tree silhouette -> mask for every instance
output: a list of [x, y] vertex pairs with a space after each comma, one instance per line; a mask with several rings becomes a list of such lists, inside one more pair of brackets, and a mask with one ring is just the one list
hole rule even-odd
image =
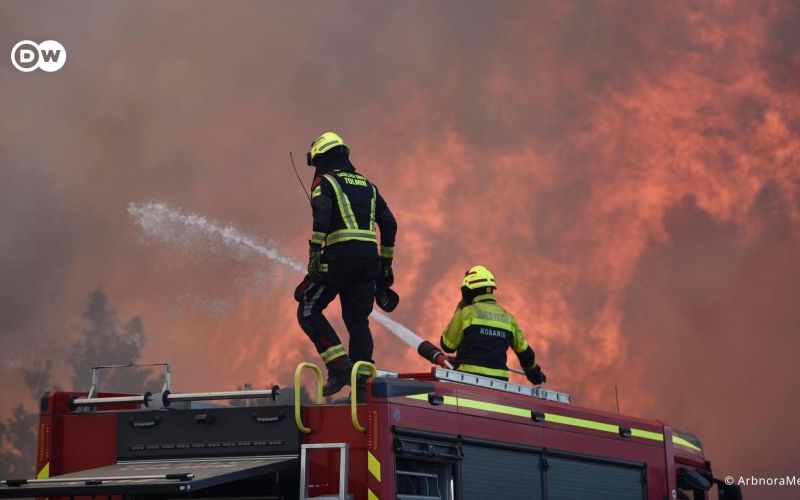
[[[146, 339], [143, 324], [138, 316], [132, 317], [125, 326], [121, 328], [115, 312], [109, 305], [107, 296], [101, 289], [97, 289], [90, 295], [88, 307], [83, 314], [88, 326], [81, 331], [81, 338], [74, 344], [70, 360], [73, 371], [72, 384], [73, 390], [86, 391], [91, 387], [91, 378], [92, 368], [97, 366], [126, 365], [135, 363], [139, 358]], [[158, 380], [151, 380], [153, 370], [146, 368], [132, 367], [101, 371], [101, 390], [117, 392], [142, 393], [148, 390], [155, 392], [159, 391]]]
[[[4, 422], [0, 422], [0, 476], [9, 478], [29, 476], [35, 464], [35, 458], [37, 438], [36, 432], [38, 419], [38, 414], [27, 411], [24, 404], [20, 403], [13, 411], [12, 416]], [[23, 370], [26, 384], [28, 388], [34, 396], [40, 395], [50, 387], [52, 363], [48, 359], [42, 367], [38, 367], [28, 370]]]
[[[74, 345], [69, 360], [72, 370], [71, 390], [88, 391], [91, 385], [91, 368], [100, 365], [126, 365], [138, 361], [146, 341], [144, 327], [139, 317], [133, 317], [121, 328], [114, 310], [109, 305], [107, 296], [100, 288], [90, 295], [87, 309], [82, 313], [87, 325]], [[6, 421], [0, 421], [0, 478], [29, 477], [34, 470], [37, 439], [38, 414], [27, 411], [24, 404], [20, 403]], [[159, 381], [151, 379], [152, 369], [133, 367], [129, 368], [110, 370], [102, 375], [100, 391], [140, 393], [147, 391], [158, 392], [160, 388]], [[42, 366], [27, 370], [23, 370], [26, 384], [33, 397], [38, 400], [45, 391], [63, 390], [52, 383], [52, 363], [49, 359]]]
[[[89, 297], [87, 309], [82, 313], [86, 323], [72, 349], [68, 360], [72, 369], [71, 390], [85, 392], [91, 387], [91, 367], [102, 365], [128, 365], [138, 361], [146, 341], [144, 325], [137, 315], [121, 327], [116, 314], [109, 304], [108, 297], [101, 289], [97, 289]], [[37, 436], [38, 413], [27, 411], [24, 404], [20, 403], [9, 418], [0, 422], [0, 479], [30, 477], [34, 471]], [[148, 368], [131, 367], [103, 371], [100, 386], [100, 392], [125, 392], [139, 394], [149, 390], [155, 393], [161, 391], [161, 382], [152, 378], [152, 370]], [[25, 382], [32, 396], [37, 399], [46, 391], [59, 391], [63, 389], [52, 383], [52, 363], [49, 359], [43, 365], [24, 371]], [[275, 404], [293, 405], [294, 388], [283, 388]], [[310, 404], [312, 399], [306, 387], [299, 386], [301, 404]], [[270, 398], [258, 398], [252, 402], [259, 404], [273, 404]], [[244, 401], [234, 401], [233, 404], [244, 405]]]

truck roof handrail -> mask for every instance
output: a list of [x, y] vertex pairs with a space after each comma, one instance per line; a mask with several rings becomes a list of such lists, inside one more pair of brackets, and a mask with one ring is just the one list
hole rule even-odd
[[92, 367], [92, 385], [88, 393], [88, 398], [95, 398], [99, 392], [99, 376], [100, 370], [122, 368], [131, 368], [164, 366], [164, 383], [162, 389], [162, 393], [167, 392], [171, 390], [171, 366], [167, 363], [137, 364], [129, 363], [128, 364], [106, 365], [101, 365]]
[[366, 428], [359, 423], [357, 413], [357, 397], [358, 393], [357, 386], [357, 379], [359, 375], [359, 368], [364, 367], [370, 371], [372, 377], [377, 376], [377, 369], [374, 364], [367, 361], [358, 361], [353, 366], [351, 372], [351, 395], [350, 399], [351, 409], [351, 417], [354, 428], [362, 433], [366, 432]]
[[149, 408], [152, 403], [156, 403], [153, 408], [167, 408], [172, 403], [182, 401], [227, 400], [257, 398], [271, 398], [274, 402], [281, 393], [279, 386], [275, 385], [271, 389], [259, 390], [226, 391], [212, 392], [184, 393], [172, 393], [168, 391], [158, 394], [153, 394], [149, 391], [140, 395], [103, 397], [81, 397], [73, 398], [70, 402], [70, 406], [73, 411], [78, 408], [105, 405], [118, 405], [141, 404]]
[[294, 404], [295, 422], [299, 430], [304, 433], [307, 434], [311, 433], [311, 429], [303, 424], [301, 413], [300, 388], [300, 375], [304, 368], [309, 368], [315, 372], [317, 393], [317, 404], [323, 403], [322, 385], [323, 387], [321, 369], [316, 365], [309, 362], [301, 362], [296, 368], [294, 376], [294, 383], [295, 387], [294, 398]]

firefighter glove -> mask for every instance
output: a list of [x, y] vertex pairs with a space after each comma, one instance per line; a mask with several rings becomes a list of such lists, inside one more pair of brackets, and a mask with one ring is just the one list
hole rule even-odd
[[307, 289], [310, 282], [307, 276], [297, 285], [294, 291], [294, 299], [298, 302], [302, 302], [304, 297], [305, 292]]
[[309, 258], [307, 270], [307, 277], [309, 281], [316, 282], [320, 281], [322, 277], [320, 268], [321, 266], [321, 247], [316, 245], [310, 245], [309, 254]]
[[380, 274], [379, 278], [386, 287], [390, 287], [394, 282], [394, 277], [392, 269], [392, 264], [393, 258], [381, 258], [381, 265]]
[[546, 375], [542, 371], [540, 365], [535, 365], [534, 367], [529, 369], [525, 370], [525, 374], [528, 380], [534, 385], [539, 385], [547, 381]]

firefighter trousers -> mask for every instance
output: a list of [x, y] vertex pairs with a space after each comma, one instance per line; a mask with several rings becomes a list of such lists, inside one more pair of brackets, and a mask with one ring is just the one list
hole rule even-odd
[[[375, 281], [379, 273], [380, 261], [377, 256], [355, 257], [322, 257], [328, 265], [328, 270], [320, 281], [310, 283], [303, 292], [298, 308], [297, 315], [300, 326], [312, 341], [330, 372], [349, 370], [350, 364], [361, 360], [372, 362], [373, 342], [369, 327], [368, 316], [372, 312], [375, 290]], [[336, 332], [321, 312], [339, 295], [343, 320], [349, 334], [349, 359]]]

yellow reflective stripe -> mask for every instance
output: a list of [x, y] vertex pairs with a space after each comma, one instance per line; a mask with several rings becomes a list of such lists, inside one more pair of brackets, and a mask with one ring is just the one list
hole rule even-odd
[[[443, 396], [443, 404], [457, 406], [459, 401], [459, 398], [451, 396]], [[406, 398], [428, 402], [428, 392], [423, 394], [419, 394], [406, 396]]]
[[514, 337], [512, 342], [513, 342], [512, 346], [515, 353], [522, 353], [530, 346], [524, 338], [518, 339], [522, 334], [517, 334], [512, 331], [512, 336]]
[[314, 231], [312, 234], [311, 239], [309, 240], [311, 244], [317, 244], [321, 245], [325, 242], [326, 234], [327, 233]]
[[[448, 405], [454, 406], [458, 406], [460, 401], [461, 400], [457, 397], [451, 396], [443, 396], [443, 404]], [[427, 395], [425, 395], [425, 399], [427, 402]]]
[[37, 479], [46, 479], [50, 477], [49, 466], [49, 462], [43, 466], [43, 468], [37, 473], [36, 478]]
[[449, 349], [451, 350], [455, 350], [457, 346], [457, 345], [449, 340], [447, 336], [443, 335], [442, 337], [442, 341], [445, 346]]
[[677, 435], [673, 435], [672, 438], [673, 444], [677, 444], [691, 449], [700, 452], [704, 451], [703, 450], [687, 440]]
[[346, 355], [346, 351], [338, 351], [322, 358], [324, 363], [328, 363], [338, 358]]
[[372, 186], [372, 190], [371, 207], [370, 216], [369, 229], [375, 232], [375, 217], [376, 201], [377, 195], [376, 190], [374, 186]]
[[360, 366], [357, 371], [357, 374], [371, 376], [372, 374], [372, 369], [368, 366]]
[[620, 428], [616, 425], [588, 420], [549, 413], [545, 413], [545, 421], [567, 425], [618, 434]]
[[632, 428], [631, 431], [632, 436], [635, 437], [653, 440], [663, 442], [664, 438], [663, 439], [663, 434], [639, 429]]
[[372, 242], [377, 243], [377, 237], [374, 231], [355, 229], [345, 229], [334, 231], [328, 234], [325, 239], [326, 245], [331, 245], [345, 241], [354, 240]]
[[333, 187], [339, 206], [342, 218], [345, 224], [348, 229], [358, 229], [357, 224], [349, 199], [342, 189], [339, 183], [333, 176], [325, 175]]
[[362, 241], [374, 243], [376, 242], [375, 236], [371, 237], [361, 236], [360, 235], [356, 236], [341, 235], [341, 237], [335, 238], [330, 238], [326, 239], [326, 245], [332, 245], [348, 241]]
[[457, 398], [457, 402], [460, 407], [482, 410], [526, 418], [531, 418], [531, 410], [520, 408], [493, 403], [484, 402], [480, 401], [461, 398]]
[[481, 375], [486, 375], [495, 377], [499, 377], [508, 378], [509, 372], [507, 369], [499, 369], [489, 368], [481, 366], [468, 364], [460, 364], [457, 368], [458, 371], [461, 371]]
[[368, 450], [368, 470], [379, 483], [381, 480], [381, 467], [380, 463], [374, 455]]
[[325, 152], [332, 147], [336, 145], [340, 145], [344, 144], [339, 140], [335, 139], [325, 143], [320, 146], [317, 147], [318, 153], [316, 154], [320, 154]]
[[[525, 418], [531, 418], [531, 410], [522, 408], [450, 396], [444, 396], [444, 404], [451, 405], [503, 414]], [[547, 422], [619, 434], [619, 429], [617, 425], [583, 419], [550, 413], [545, 413], [545, 421]], [[635, 437], [663, 442], [663, 434], [645, 430], [632, 428], [631, 435]], [[699, 451], [703, 451], [679, 436], [673, 436], [673, 442]], [[428, 394], [406, 395], [406, 398], [428, 402]]]
[[346, 355], [346, 352], [344, 348], [340, 343], [327, 349], [319, 354], [324, 362], [327, 363], [339, 357]]
[[343, 216], [345, 216], [349, 219], [350, 223], [347, 227], [351, 229], [358, 229], [358, 226], [356, 218], [351, 206], [348, 196], [342, 191], [342, 196], [343, 196], [346, 213], [347, 214], [343, 213]]
[[321, 186], [317, 186], [312, 192], [311, 194], [311, 198], [313, 199], [318, 196], [322, 194], [321, 191]]
[[386, 258], [393, 258], [394, 256], [394, 247], [386, 246], [382, 246], [380, 252], [380, 256]]
[[354, 215], [348, 199], [341, 187], [333, 176], [329, 175], [324, 175], [334, 190], [341, 216], [345, 224], [348, 229], [357, 229], [357, 226]]
[[421, 400], [427, 401], [428, 397], [428, 394], [426, 393], [424, 394], [418, 394], [406, 396], [406, 397], [410, 399]]
[[512, 347], [515, 353], [521, 353], [525, 351], [529, 346], [522, 332], [516, 324], [511, 324], [512, 340]]
[[485, 326], [502, 329], [511, 332], [512, 328], [511, 324], [507, 322], [497, 320], [483, 319], [476, 316], [475, 318], [471, 320], [469, 326], [476, 325], [481, 326]]
[[379, 500], [379, 497], [370, 489], [368, 489], [368, 500]]

